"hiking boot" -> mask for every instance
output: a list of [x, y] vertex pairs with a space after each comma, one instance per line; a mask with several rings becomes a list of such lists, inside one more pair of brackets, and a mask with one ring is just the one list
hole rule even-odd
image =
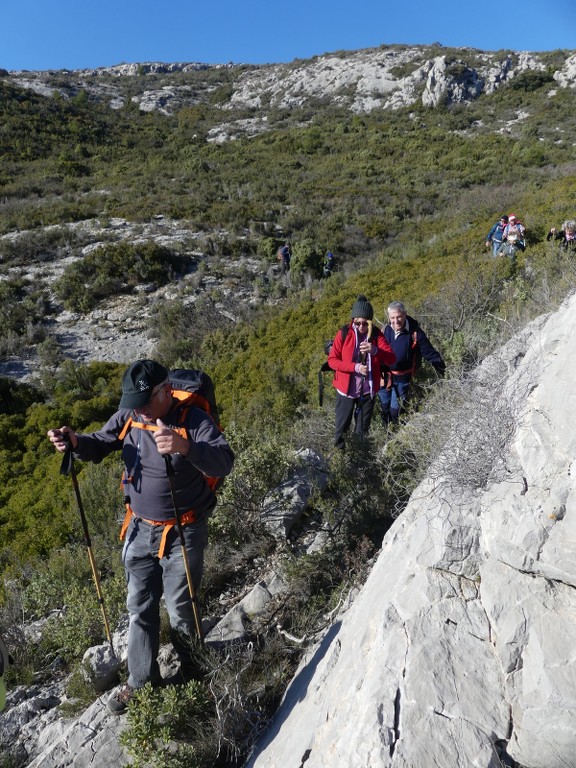
[[107, 704], [108, 708], [113, 714], [118, 715], [123, 714], [127, 709], [129, 704], [135, 693], [136, 689], [126, 683], [114, 694], [109, 699]]

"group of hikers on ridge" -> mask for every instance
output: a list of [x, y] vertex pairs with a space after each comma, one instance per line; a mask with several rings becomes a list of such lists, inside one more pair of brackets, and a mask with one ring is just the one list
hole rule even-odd
[[423, 358], [433, 366], [439, 377], [444, 377], [446, 366], [441, 354], [435, 349], [416, 319], [408, 315], [404, 303], [395, 300], [387, 306], [388, 322], [382, 330], [373, 324], [374, 314], [373, 307], [365, 295], [359, 295], [351, 310], [351, 322], [343, 326], [336, 335], [328, 353], [327, 366], [335, 372], [332, 383], [336, 391], [335, 420], [335, 447], [341, 449], [345, 447], [344, 435], [355, 420], [354, 432], [361, 437], [368, 434], [375, 404], [378, 399], [383, 424], [387, 426], [398, 423], [399, 416], [408, 403], [413, 376]]
[[526, 229], [524, 225], [520, 222], [515, 214], [501, 216], [498, 222], [493, 225], [486, 238], [486, 247], [491, 247], [493, 256], [504, 255], [513, 258], [518, 250], [524, 251], [526, 247], [525, 239]]
[[[78, 433], [68, 424], [48, 430], [48, 437], [55, 449], [66, 457], [98, 463], [113, 452], [121, 452], [124, 468], [123, 483], [126, 514], [121, 533], [123, 544], [122, 558], [126, 574], [129, 623], [127, 654], [128, 678], [108, 699], [108, 709], [114, 714], [123, 714], [138, 690], [148, 683], [159, 687], [163, 682], [158, 661], [160, 646], [160, 604], [163, 595], [170, 625], [170, 637], [180, 662], [179, 681], [199, 679], [206, 674], [201, 652], [203, 637], [195, 596], [201, 584], [208, 533], [207, 521], [217, 502], [212, 481], [227, 476], [233, 468], [234, 455], [211, 410], [195, 400], [188, 401], [176, 385], [174, 374], [191, 372], [171, 372], [155, 360], [141, 359], [126, 367], [122, 380], [122, 393], [118, 409], [103, 426], [90, 433]], [[421, 356], [432, 364], [440, 377], [444, 375], [445, 363], [415, 319], [408, 315], [401, 301], [388, 304], [388, 323], [383, 331], [374, 325], [373, 306], [364, 295], [359, 295], [351, 310], [351, 322], [336, 336], [328, 358], [336, 390], [336, 446], [344, 447], [344, 435], [355, 418], [355, 432], [367, 435], [377, 395], [384, 423], [395, 423], [408, 400], [411, 380]]]
[[[518, 250], [525, 251], [526, 247], [526, 227], [519, 220], [516, 214], [504, 215], [490, 228], [486, 238], [486, 248], [491, 247], [493, 256], [508, 256], [513, 260]], [[576, 220], [565, 220], [560, 229], [551, 226], [546, 237], [547, 241], [558, 240], [562, 249], [576, 252]]]

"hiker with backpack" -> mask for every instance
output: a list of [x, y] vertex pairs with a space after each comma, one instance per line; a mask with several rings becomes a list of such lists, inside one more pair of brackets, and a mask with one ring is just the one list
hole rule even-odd
[[486, 247], [492, 247], [493, 256], [496, 256], [503, 242], [504, 237], [503, 234], [505, 229], [508, 224], [508, 215], [502, 215], [498, 221], [491, 228], [486, 238]]
[[333, 273], [336, 267], [336, 263], [335, 258], [332, 252], [328, 251], [323, 263], [322, 272], [322, 276], [325, 278], [330, 277]]
[[373, 308], [365, 295], [359, 295], [352, 308], [351, 314], [352, 322], [344, 326], [335, 337], [328, 355], [327, 365], [336, 372], [332, 381], [337, 393], [335, 412], [335, 446], [341, 449], [345, 447], [344, 435], [355, 418], [355, 433], [362, 437], [368, 434], [376, 395], [380, 387], [381, 370], [383, 366], [391, 366], [394, 362], [394, 356], [388, 343], [379, 329], [373, 326]]
[[440, 354], [431, 343], [419, 324], [413, 317], [409, 316], [403, 303], [399, 301], [392, 301], [387, 308], [388, 322], [383, 331], [384, 337], [390, 346], [396, 359], [393, 369], [390, 365], [383, 371], [381, 385], [378, 394], [380, 402], [383, 423], [386, 427], [391, 423], [397, 423], [401, 412], [406, 406], [409, 397], [412, 378], [420, 364], [422, 357], [431, 364], [440, 378], [444, 377], [446, 365]]
[[525, 239], [526, 227], [520, 222], [515, 214], [510, 214], [508, 218], [508, 223], [505, 227], [503, 233], [503, 241], [498, 251], [498, 255], [504, 255], [509, 257], [514, 264], [517, 251], [520, 250], [524, 253], [526, 246]]
[[75, 458], [98, 463], [113, 451], [121, 451], [125, 469], [123, 484], [125, 491], [126, 516], [121, 535], [124, 539], [123, 558], [127, 580], [127, 605], [130, 618], [127, 655], [129, 676], [126, 684], [108, 700], [108, 707], [115, 715], [124, 712], [135, 691], [146, 684], [160, 685], [161, 679], [157, 658], [160, 640], [160, 600], [163, 592], [170, 623], [171, 639], [180, 661], [182, 681], [198, 677], [200, 666], [194, 640], [195, 629], [202, 640], [194, 598], [202, 577], [204, 550], [208, 539], [207, 520], [216, 504], [212, 481], [230, 474], [234, 460], [233, 452], [210, 414], [209, 398], [177, 389], [171, 381], [169, 371], [156, 361], [145, 359], [132, 363], [124, 372], [119, 410], [96, 432], [81, 434], [66, 426], [49, 430], [47, 436], [60, 453], [71, 449]]
[[547, 235], [547, 241], [554, 240], [554, 241], [561, 240], [560, 249], [565, 251], [576, 252], [576, 220], [567, 220], [562, 224], [562, 228], [558, 231], [555, 227], [551, 227]]
[[290, 269], [291, 257], [291, 253], [290, 246], [289, 242], [285, 242], [285, 244], [278, 249], [277, 254], [277, 258], [281, 263], [282, 274], [287, 273]]

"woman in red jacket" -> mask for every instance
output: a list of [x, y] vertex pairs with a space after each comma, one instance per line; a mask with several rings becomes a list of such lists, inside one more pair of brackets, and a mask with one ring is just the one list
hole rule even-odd
[[333, 384], [337, 392], [335, 419], [335, 447], [344, 448], [344, 434], [350, 426], [354, 415], [355, 423], [355, 432], [362, 437], [368, 433], [374, 404], [374, 399], [380, 387], [380, 378], [381, 366], [390, 366], [394, 364], [395, 358], [390, 346], [379, 329], [372, 326], [373, 308], [365, 295], [359, 295], [352, 308], [352, 323], [341, 330], [336, 336], [328, 357], [328, 364], [335, 372]]

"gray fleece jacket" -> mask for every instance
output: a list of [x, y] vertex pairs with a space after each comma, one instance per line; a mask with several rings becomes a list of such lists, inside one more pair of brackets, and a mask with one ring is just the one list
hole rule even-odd
[[[132, 483], [125, 487], [130, 499], [130, 506], [137, 516], [152, 520], [160, 521], [174, 519], [174, 509], [164, 456], [158, 453], [152, 432], [135, 427], [130, 428], [123, 441], [118, 438], [128, 418], [134, 417], [132, 411], [123, 409], [115, 413], [101, 429], [88, 434], [78, 434], [78, 445], [73, 454], [79, 459], [98, 463], [113, 451], [121, 451], [127, 475], [132, 477]], [[207, 413], [200, 408], [183, 406], [175, 399], [174, 405], [162, 421], [170, 427], [185, 427], [190, 441], [190, 451], [186, 457], [176, 453], [171, 456], [174, 469], [173, 480], [180, 514], [194, 508], [199, 519], [210, 514], [216, 503], [215, 495], [204, 479], [203, 474], [219, 477], [227, 476], [233, 468], [234, 455], [224, 436]], [[182, 407], [187, 408], [185, 423], [180, 425]]]

